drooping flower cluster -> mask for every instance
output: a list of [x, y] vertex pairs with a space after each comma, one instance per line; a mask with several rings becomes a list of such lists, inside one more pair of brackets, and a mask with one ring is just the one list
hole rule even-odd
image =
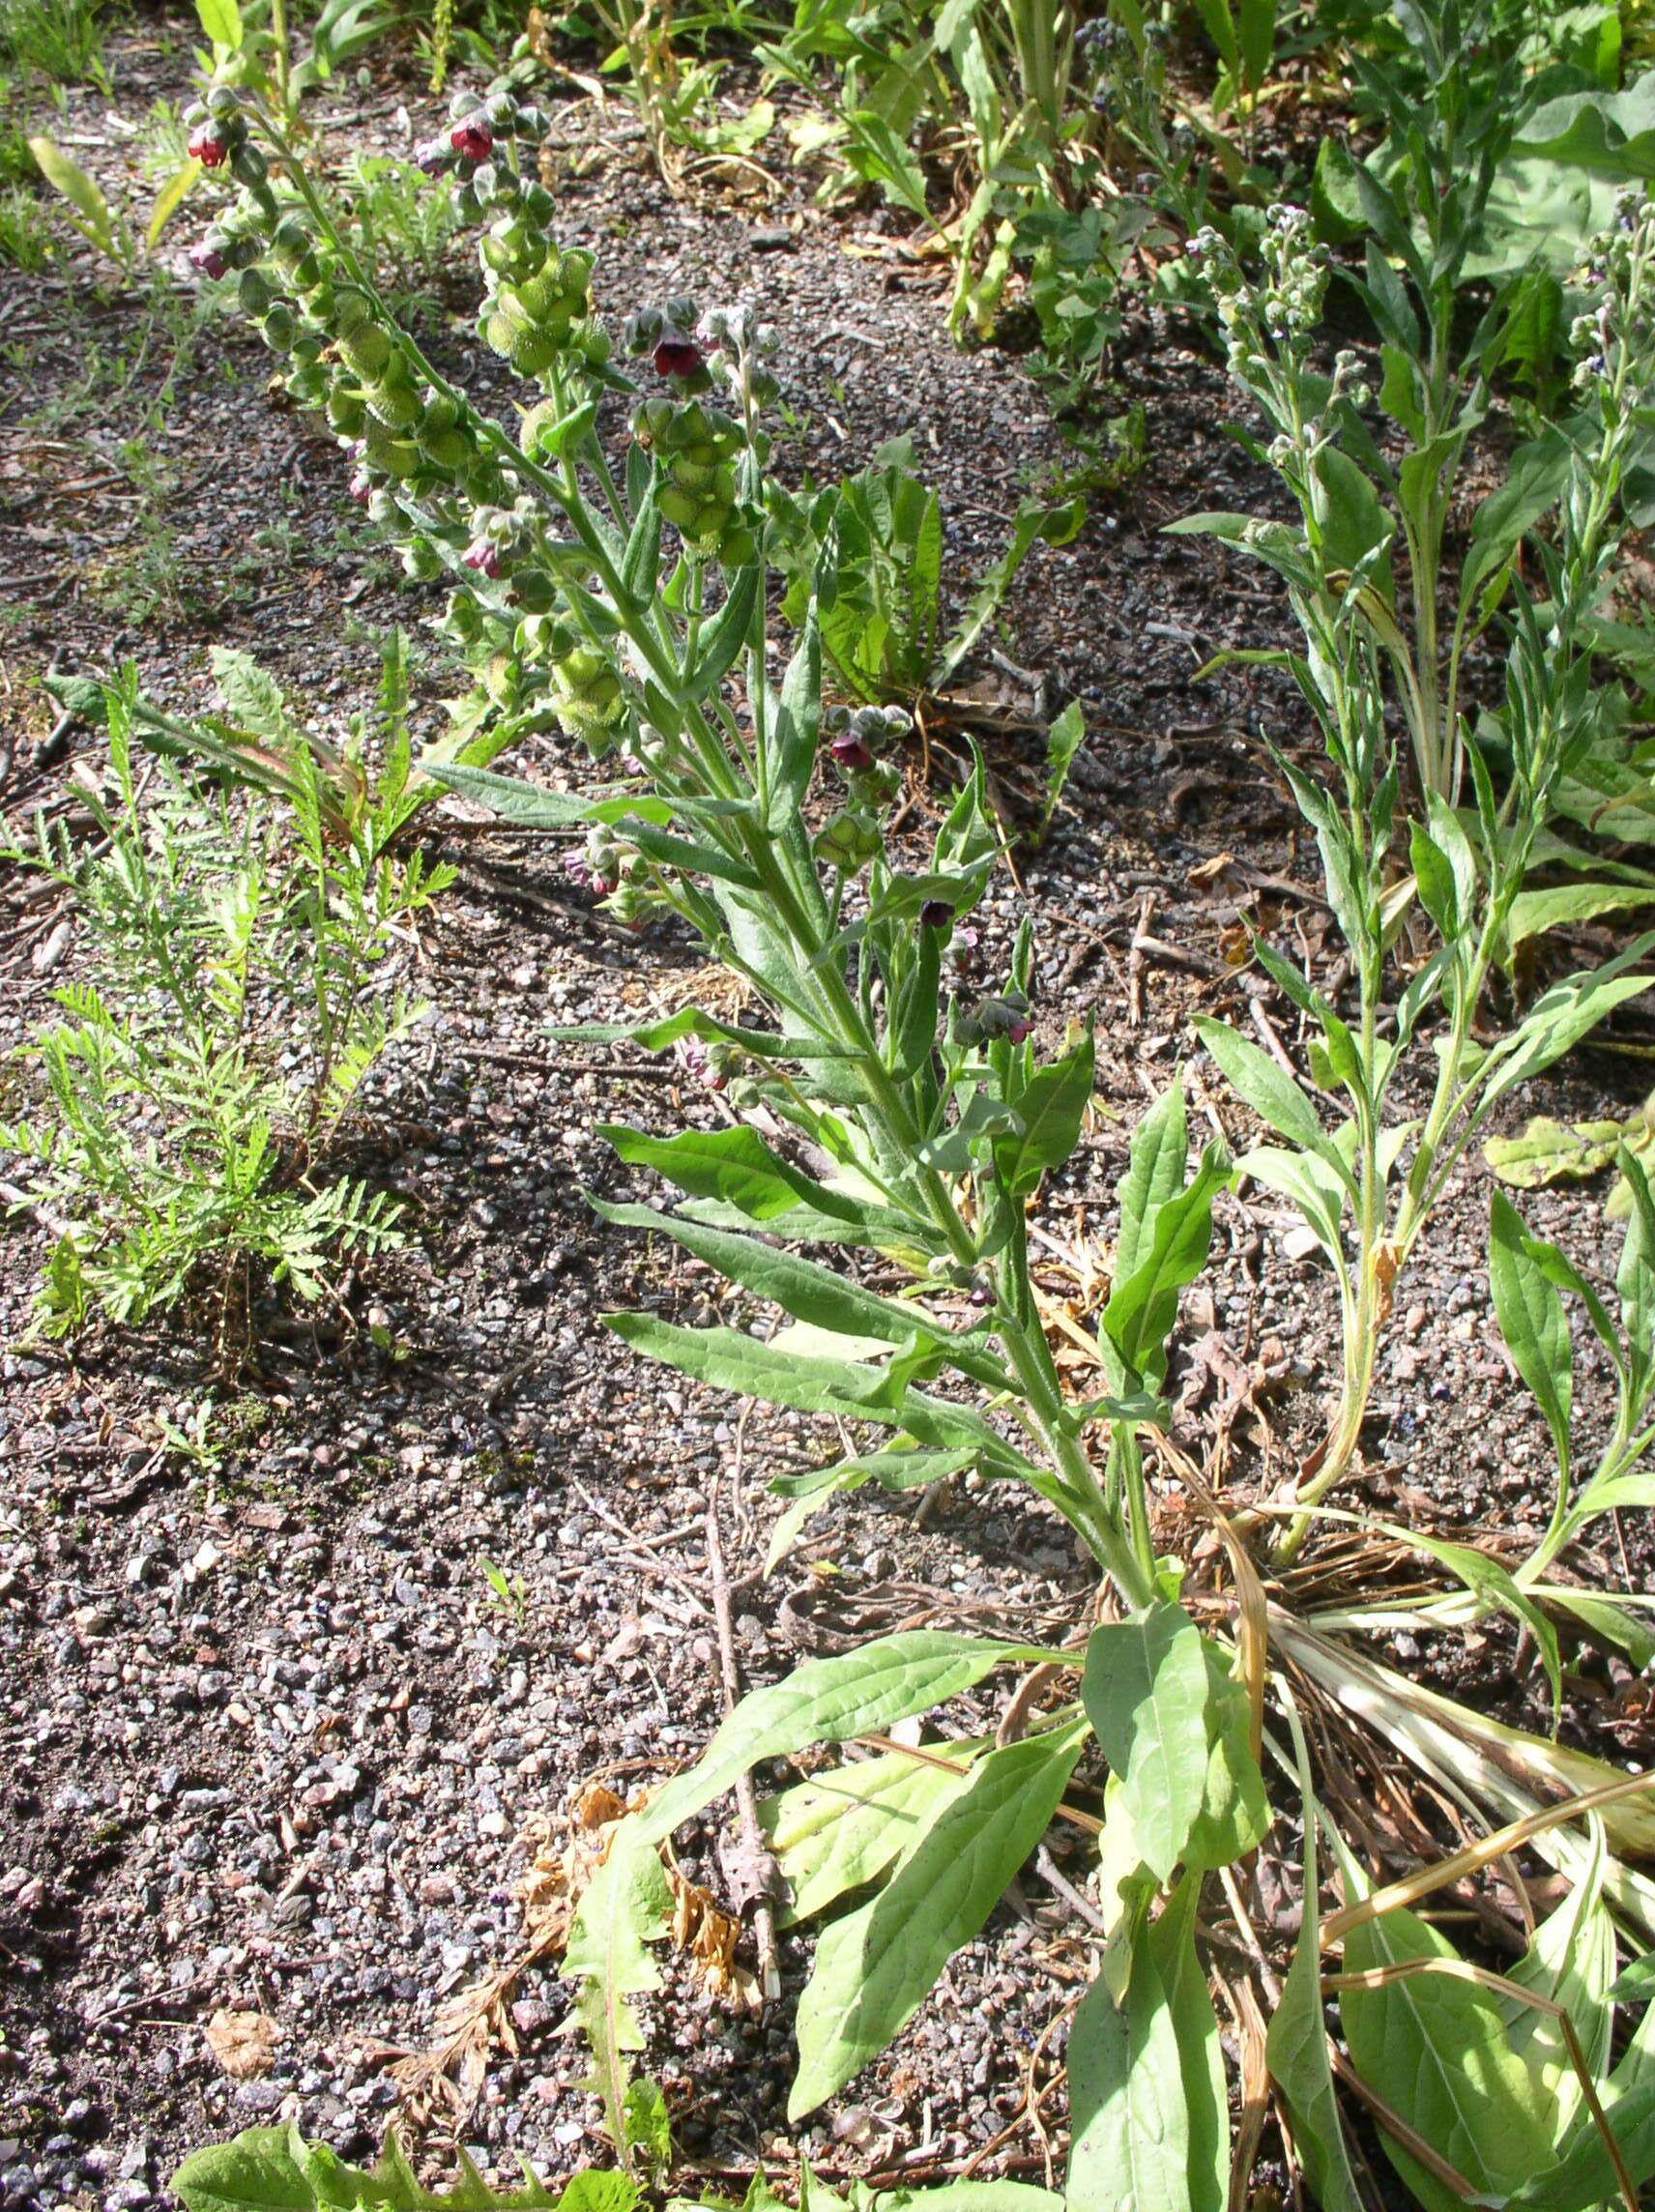
[[1311, 218], [1305, 210], [1285, 203], [1271, 207], [1260, 247], [1263, 269], [1258, 278], [1249, 278], [1233, 251], [1214, 228], [1205, 225], [1189, 240], [1186, 252], [1198, 265], [1214, 299], [1216, 314], [1226, 335], [1228, 366], [1240, 381], [1254, 385], [1265, 371], [1264, 343], [1294, 359], [1300, 358], [1321, 320], [1329, 271], [1325, 249], [1315, 242]]

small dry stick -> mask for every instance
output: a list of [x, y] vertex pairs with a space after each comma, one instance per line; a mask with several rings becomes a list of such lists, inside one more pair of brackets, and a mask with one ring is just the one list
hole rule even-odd
[[[722, 1681], [727, 1711], [733, 1711], [741, 1694], [740, 1674], [736, 1654], [728, 1580], [717, 1518], [717, 1477], [713, 1477], [706, 1516], [706, 1536], [710, 1577], [715, 1612]], [[780, 1997], [781, 1984], [773, 1907], [769, 1898], [761, 1894], [754, 1903], [754, 1931], [763, 1998], [767, 2004]], [[751, 1861], [759, 1864], [769, 1855], [757, 1816], [756, 1799], [750, 1772], [743, 1771], [735, 1787], [743, 1845]]]

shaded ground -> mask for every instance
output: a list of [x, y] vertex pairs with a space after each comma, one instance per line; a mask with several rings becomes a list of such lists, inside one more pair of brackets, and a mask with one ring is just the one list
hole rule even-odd
[[[712, 1110], [667, 1068], [614, 1067], [545, 1042], [547, 1021], [633, 1017], [689, 995], [696, 956], [666, 933], [635, 942], [591, 912], [542, 845], [451, 830], [463, 879], [427, 941], [428, 1029], [379, 1079], [365, 1122], [371, 1173], [414, 1201], [419, 1239], [357, 1288], [353, 1315], [390, 1327], [389, 1355], [362, 1330], [286, 1330], [219, 1411], [215, 1470], [160, 1449], [158, 1416], [196, 1405], [210, 1381], [189, 1325], [0, 1360], [0, 2203], [146, 2205], [185, 2147], [297, 2102], [306, 2129], [361, 2154], [393, 2102], [384, 2050], [424, 2048], [443, 2001], [514, 1955], [524, 1832], [588, 1778], [650, 1779], [697, 1749], [722, 1711], [704, 1516], [716, 1481], [743, 1670], [764, 1679], [837, 1626], [981, 1619], [1056, 1635], [1086, 1616], [1091, 1582], [1058, 1523], [998, 1493], [836, 1503], [767, 1583], [768, 1475], [829, 1448], [809, 1421], [739, 1410], [632, 1357], [596, 1321], [611, 1306], [739, 1319], [740, 1294], [593, 1221], [581, 1192], [625, 1187], [594, 1119], [669, 1126]], [[1290, 694], [1266, 674], [1194, 675], [1219, 646], [1279, 642], [1284, 611], [1267, 578], [1159, 525], [1195, 508], [1255, 505], [1260, 489], [1223, 430], [1225, 384], [1159, 316], [1130, 332], [1119, 374], [1147, 411], [1148, 460], [1064, 551], [1031, 556], [1007, 607], [1007, 654], [1088, 707], [1091, 735], [1049, 845], [990, 897], [996, 942], [1029, 906], [1039, 929], [1041, 1025], [1096, 1017], [1100, 1113], [1042, 1219], [1104, 1242], [1131, 1119], [1193, 1052], [1192, 1008], [1236, 1012], [1261, 979], [1231, 965], [1245, 917], [1320, 949], [1325, 918], [1257, 733], [1309, 742]], [[133, 657], [158, 697], [203, 700], [208, 642], [247, 645], [339, 719], [366, 688], [373, 632], [435, 613], [355, 531], [338, 452], [263, 394], [269, 358], [225, 317], [184, 344], [169, 399], [161, 389], [189, 305], [139, 292], [99, 298], [73, 261], [43, 276], [0, 276], [0, 334], [12, 373], [0, 432], [6, 811], [61, 801], [83, 730], [35, 761], [52, 721], [27, 679]], [[949, 347], [941, 277], [898, 256], [881, 218], [829, 218], [794, 196], [752, 210], [673, 202], [646, 173], [624, 119], [559, 106], [565, 235], [594, 247], [610, 315], [675, 291], [751, 296], [784, 333], [785, 473], [855, 466], [886, 436], [912, 429], [944, 502], [955, 579], [985, 566], [1030, 476], [1066, 457], [1016, 362]], [[954, 2165], [1018, 2114], [1037, 2037], [1078, 1992], [1088, 1953], [1071, 1908], [1031, 1872], [898, 2045], [801, 2138], [784, 2135], [788, 2026], [728, 2017], [677, 1966], [653, 2024], [686, 2155], [717, 2167], [806, 2154], [831, 2168]], [[1483, 1171], [1472, 1163], [1401, 1293], [1377, 1388], [1369, 1453], [1380, 1480], [1480, 1532], [1546, 1516], [1545, 1434], [1513, 1385], [1486, 1300]], [[1273, 1451], [1308, 1448], [1338, 1352], [1332, 1296], [1319, 1269], [1283, 1253], [1284, 1218], [1261, 1194], [1226, 1202], [1173, 1384], [1198, 1454], [1232, 1368], [1261, 1365]], [[555, 1976], [534, 1971], [508, 1996], [514, 2037], [457, 2132], [484, 2165], [572, 2166], [595, 2141]], [[75, 957], [16, 876], [0, 880], [0, 1047], [18, 1041]], [[432, 105], [411, 73], [322, 118], [327, 144], [406, 144]], [[1641, 1098], [1642, 1062], [1591, 1051], [1522, 1105], [1581, 1116]], [[209, 2054], [201, 2028], [220, 2006], [263, 2011], [281, 2030], [271, 2073], [237, 2085]], [[182, 45], [148, 33], [116, 48], [122, 111], [183, 83]], [[0, 1245], [0, 1335], [20, 1333], [45, 1240], [25, 1221]], [[1460, 1686], [1511, 1713], [1538, 1712], [1495, 1630]], [[64, 139], [111, 179], [121, 151], [100, 98], [71, 94]], [[1533, 1202], [1535, 1222], [1596, 1262], [1600, 1192]], [[505, 403], [496, 363], [468, 335], [463, 261], [446, 353]], [[1010, 733], [991, 752], [1008, 804], [1032, 781], [1033, 742]], [[1246, 1121], [1198, 1066], [1192, 1102], [1237, 1139]], [[522, 767], [573, 783], [583, 767], [546, 740]], [[523, 1585], [521, 1615], [491, 1601], [481, 1558]], [[816, 1561], [832, 1564], [833, 1614], [803, 1617]], [[910, 817], [916, 837], [946, 788], [942, 763]], [[451, 679], [432, 664], [421, 683], [427, 728]], [[1023, 2132], [1001, 2157], [1038, 2173], [1039, 2141]], [[1257, 1432], [1243, 1423], [1237, 1482], [1257, 1472]], [[1582, 1344], [1582, 1396], [1605, 1382]]]

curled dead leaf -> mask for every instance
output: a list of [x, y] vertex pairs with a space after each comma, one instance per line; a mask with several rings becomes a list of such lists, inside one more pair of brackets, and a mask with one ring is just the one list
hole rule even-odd
[[276, 2022], [258, 2011], [218, 2010], [207, 2023], [204, 2033], [209, 2049], [226, 2075], [239, 2082], [259, 2079], [270, 2073], [276, 2046], [281, 2036]]

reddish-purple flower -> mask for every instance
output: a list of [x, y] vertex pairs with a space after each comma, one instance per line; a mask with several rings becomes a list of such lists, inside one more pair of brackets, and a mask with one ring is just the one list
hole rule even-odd
[[450, 144], [462, 158], [477, 162], [486, 160], [492, 149], [493, 135], [482, 116], [478, 114], [453, 126], [450, 132]]
[[653, 351], [653, 365], [658, 374], [685, 378], [692, 376], [704, 366], [704, 357], [700, 348], [693, 340], [670, 330], [659, 338]]
[[707, 1088], [714, 1091], [721, 1091], [726, 1088], [729, 1078], [723, 1053], [715, 1060], [711, 1057], [702, 1039], [691, 1035], [678, 1040], [679, 1054], [686, 1069]]
[[442, 138], [433, 138], [421, 142], [414, 148], [412, 157], [417, 167], [427, 176], [438, 176], [448, 167], [450, 157], [450, 145]]
[[349, 486], [349, 497], [358, 504], [366, 504], [371, 495], [372, 487], [370, 477], [365, 469], [360, 467], [352, 477]]
[[210, 121], [199, 126], [188, 140], [188, 153], [206, 168], [218, 168], [228, 157], [228, 145], [214, 124]]
[[492, 580], [499, 576], [501, 569], [499, 550], [488, 538], [479, 538], [472, 542], [462, 556], [463, 565]]
[[853, 728], [848, 728], [830, 737], [828, 749], [834, 762], [845, 771], [866, 771], [874, 766], [874, 757], [863, 738]]
[[216, 244], [209, 238], [204, 238], [189, 249], [188, 258], [191, 265], [204, 276], [215, 280], [224, 277], [228, 271], [228, 265]]
[[940, 930], [949, 927], [952, 922], [955, 909], [948, 901], [939, 898], [929, 898], [922, 903], [919, 913], [920, 923], [926, 928]]

